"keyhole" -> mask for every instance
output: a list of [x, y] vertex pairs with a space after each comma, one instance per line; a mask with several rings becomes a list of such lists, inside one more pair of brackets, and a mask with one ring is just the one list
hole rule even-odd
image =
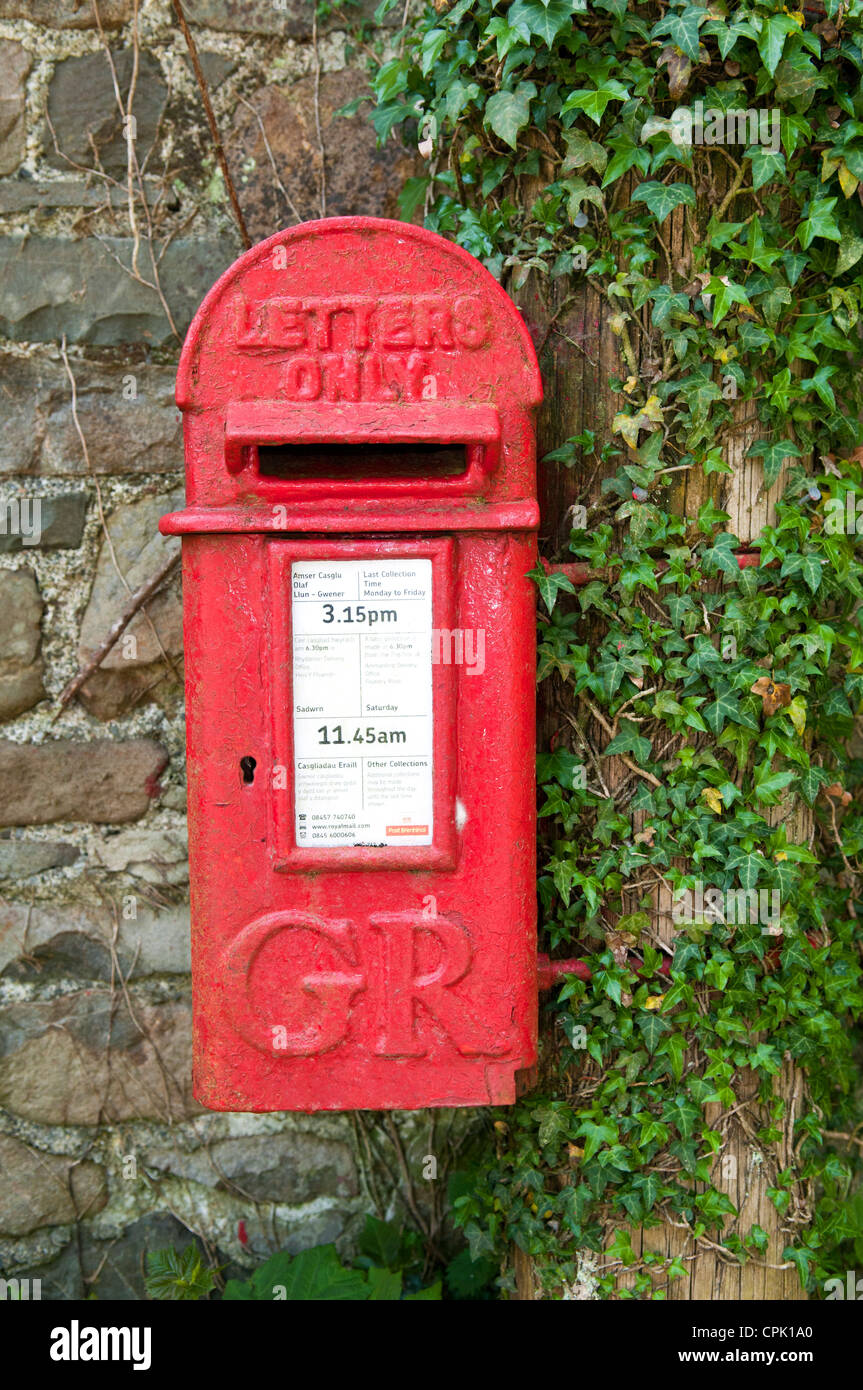
[[256, 761], [254, 757], [247, 755], [240, 759], [240, 767], [242, 771], [243, 778], [243, 782], [247, 784], [252, 784], [254, 780]]

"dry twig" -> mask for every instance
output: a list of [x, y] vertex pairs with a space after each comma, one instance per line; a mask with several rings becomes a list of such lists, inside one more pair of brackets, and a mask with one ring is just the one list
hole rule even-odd
[[320, 88], [321, 72], [318, 45], [317, 20], [317, 8], [315, 4], [313, 11], [312, 45], [314, 68], [314, 110], [315, 124], [320, 156], [320, 214], [323, 219], [327, 216], [326, 176], [326, 155], [322, 132], [320, 116]]
[[201, 68], [196, 45], [190, 29], [180, 0], [171, 0], [182, 32], [188, 48], [193, 69], [200, 92], [215, 151], [225, 182], [234, 215], [245, 250], [249, 250], [252, 244], [245, 222], [230, 172], [210, 99], [208, 86]]
[[132, 619], [168, 578], [179, 563], [180, 553], [176, 552], [168, 557], [156, 573], [133, 594], [118, 618], [111, 627], [103, 641], [60, 694], [58, 714], [71, 701], [108, 654]]

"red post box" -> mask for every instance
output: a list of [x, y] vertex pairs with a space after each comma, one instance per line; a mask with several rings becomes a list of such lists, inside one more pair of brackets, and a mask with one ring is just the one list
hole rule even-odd
[[536, 1057], [534, 593], [526, 574], [535, 565], [535, 457], [532, 415], [542, 392], [533, 345], [514, 305], [479, 261], [433, 233], [396, 222], [340, 217], [282, 231], [243, 255], [215, 284], [195, 316], [180, 360], [177, 393], [185, 424], [187, 507], [163, 519], [160, 529], [183, 537], [196, 1094], [208, 1108], [231, 1111], [396, 1108], [511, 1103]]

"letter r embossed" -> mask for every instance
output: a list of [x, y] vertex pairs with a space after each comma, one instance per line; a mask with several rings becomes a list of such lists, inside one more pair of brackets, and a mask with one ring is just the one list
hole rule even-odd
[[[464, 928], [445, 916], [425, 917], [419, 912], [393, 914], [374, 914], [368, 923], [381, 937], [383, 967], [379, 982], [378, 1017], [380, 1029], [375, 1051], [378, 1055], [394, 1057], [425, 1056], [430, 1049], [419, 1035], [417, 1013], [419, 1007], [428, 1012], [463, 1056], [495, 1056], [510, 1050], [509, 1038], [500, 1039], [453, 989], [470, 972], [472, 957], [470, 938]], [[440, 951], [440, 960], [432, 969], [423, 971], [417, 964], [417, 940], [420, 933], [436, 938]]]

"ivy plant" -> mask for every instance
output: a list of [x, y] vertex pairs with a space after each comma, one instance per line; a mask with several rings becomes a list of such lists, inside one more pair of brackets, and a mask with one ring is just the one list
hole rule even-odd
[[[861, 419], [860, 320], [863, 268], [863, 2], [790, 9], [771, 1], [437, 0], [416, 12], [372, 65], [373, 121], [381, 143], [401, 139], [426, 161], [402, 193], [402, 212], [466, 247], [517, 295], [529, 275], [559, 310], [588, 284], [602, 297], [619, 349], [618, 408], [608, 421], [558, 443], [545, 465], [603, 479], [601, 495], [588, 497], [564, 555], [586, 582], [536, 569], [541, 611], [539, 680], [554, 689], [563, 727], [539, 758], [544, 859], [538, 890], [547, 949], [587, 961], [590, 980], [570, 976], [550, 1007], [551, 1058], [542, 1089], [497, 1118], [495, 1146], [476, 1185], [457, 1199], [457, 1213], [478, 1259], [515, 1241], [558, 1295], [583, 1277], [584, 1252], [596, 1251], [596, 1292], [627, 1297], [663, 1297], [686, 1261], [633, 1251], [631, 1229], [671, 1221], [730, 1261], [764, 1260], [769, 1233], [743, 1225], [715, 1176], [726, 1120], [740, 1105], [743, 1074], [755, 1079], [756, 1145], [774, 1156], [784, 1134], [787, 1163], [770, 1162], [770, 1197], [788, 1234], [782, 1255], [812, 1292], [863, 1254], [856, 1034], [862, 1008], [860, 907], [863, 767], [852, 742], [863, 696]], [[739, 438], [779, 499], [760, 534], [736, 537], [723, 504]], [[686, 898], [698, 906], [669, 933], [657, 931], [657, 907]], [[805, 1075], [804, 1102], [790, 1115], [781, 1082], [791, 1064]], [[692, 516], [675, 501], [681, 476], [699, 481]], [[705, 902], [765, 904], [764, 914], [707, 912]], [[741, 563], [741, 541], [758, 551], [757, 564]]]

